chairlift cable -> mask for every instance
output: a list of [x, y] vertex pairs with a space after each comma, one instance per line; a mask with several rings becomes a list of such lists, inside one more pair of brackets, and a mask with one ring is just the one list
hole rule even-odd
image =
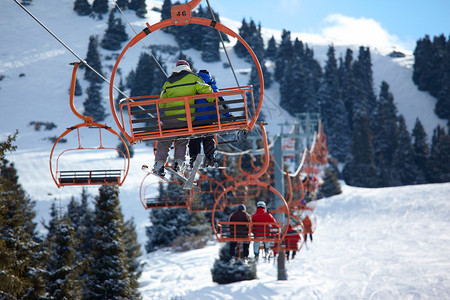
[[[73, 55], [80, 60], [81, 63], [85, 65], [90, 69], [103, 80], [109, 84], [111, 83], [101, 74], [97, 71], [84, 60], [66, 44], [59, 38], [47, 27], [36, 17], [19, 2], [17, 1], [19, 0], [13, 0], [30, 16], [42, 27], [51, 35]], [[120, 93], [125, 97], [129, 97], [126, 94], [116, 87], [114, 85], [114, 89]]]
[[[216, 30], [219, 37], [221, 41], [222, 46], [226, 55], [228, 62], [229, 63], [234, 77], [237, 85], [240, 86], [236, 75], [235, 72], [233, 65], [229, 56], [222, 37], [220, 31]], [[206, 0], [210, 12], [213, 20], [215, 22], [217, 22], [215, 18], [214, 14], [210, 5], [209, 0]]]
[[[166, 77], [170, 77], [168, 75], [157, 59], [154, 55], [151, 49], [142, 41], [141, 41], [144, 46], [149, 53], [157, 64]], [[117, 3], [117, 0], [113, 3], [115, 3], [115, 5], [118, 9], [124, 19], [135, 34], [136, 35], [138, 34], [134, 28], [126, 17], [122, 10]]]

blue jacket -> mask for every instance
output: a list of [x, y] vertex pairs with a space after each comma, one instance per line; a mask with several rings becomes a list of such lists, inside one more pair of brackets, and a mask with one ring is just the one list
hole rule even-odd
[[[208, 115], [196, 116], [195, 121], [206, 120], [208, 120], [216, 118], [216, 107], [214, 106], [208, 106], [206, 107], [197, 107], [196, 110], [197, 113], [200, 112], [212, 111], [212, 114]], [[218, 92], [219, 90], [216, 85], [216, 83], [208, 74], [200, 72], [196, 74], [201, 77], [205, 83], [206, 83], [211, 86], [211, 87], [214, 92]], [[197, 99], [195, 100], [195, 104], [209, 103], [208, 102], [205, 98], [201, 98], [203, 99]], [[231, 117], [231, 113], [226, 113], [222, 115], [226, 116], [224, 117]]]

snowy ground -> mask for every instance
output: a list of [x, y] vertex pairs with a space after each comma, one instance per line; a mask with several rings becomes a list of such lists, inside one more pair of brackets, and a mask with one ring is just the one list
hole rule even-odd
[[287, 263], [288, 281], [277, 281], [277, 265], [273, 263], [257, 263], [258, 279], [219, 286], [212, 282], [210, 271], [214, 261], [218, 256], [219, 247], [217, 243], [202, 249], [181, 253], [162, 251], [146, 255], [147, 266], [140, 280], [142, 293], [145, 299], [208, 299], [212, 300], [235, 299], [443, 299], [449, 299], [450, 283], [450, 204], [449, 200], [450, 183], [441, 184], [378, 189], [366, 189], [343, 186], [343, 194], [319, 202], [316, 209], [318, 224], [314, 237], [314, 242], [302, 250], [294, 260]]

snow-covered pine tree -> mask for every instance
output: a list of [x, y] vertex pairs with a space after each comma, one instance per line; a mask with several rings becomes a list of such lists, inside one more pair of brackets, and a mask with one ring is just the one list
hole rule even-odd
[[268, 42], [267, 47], [265, 51], [265, 57], [268, 59], [274, 62], [277, 56], [277, 51], [278, 51], [275, 39], [273, 35], [272, 36]]
[[293, 56], [293, 46], [291, 40], [291, 35], [290, 31], [283, 30], [281, 38], [281, 42], [278, 48], [277, 57], [275, 61], [275, 69], [274, 80], [278, 81], [282, 80], [285, 68], [290, 62]]
[[92, 7], [91, 6], [87, 0], [75, 0], [74, 5], [74, 10], [79, 16], [83, 16], [90, 15], [92, 11]]
[[326, 168], [324, 174], [324, 181], [323, 185], [320, 186], [318, 192], [318, 198], [321, 198], [321, 196], [325, 197], [325, 198], [340, 194], [342, 193], [341, 187], [337, 178], [337, 176], [335, 172], [328, 168]]
[[374, 136], [373, 142], [375, 154], [375, 160], [378, 170], [380, 186], [391, 186], [390, 177], [385, 175], [392, 173], [391, 171], [394, 152], [396, 151], [398, 143], [398, 124], [397, 109], [394, 103], [394, 98], [392, 94], [389, 90], [389, 85], [383, 80], [381, 87], [376, 109], [374, 113], [374, 123], [372, 124]]
[[[155, 251], [161, 248], [169, 246], [178, 236], [189, 236], [198, 233], [196, 229], [191, 227], [192, 216], [186, 208], [165, 208], [161, 209], [154, 209], [150, 211], [150, 216], [151, 226], [146, 227], [146, 236], [149, 238], [145, 248], [148, 253]], [[185, 198], [184, 191], [176, 184], [168, 184], [166, 189], [162, 183], [158, 188], [159, 193], [157, 201], [163, 201], [168, 197], [172, 200], [182, 203]]]
[[419, 172], [417, 166], [415, 162], [415, 156], [410, 134], [409, 133], [403, 116], [401, 114], [398, 118], [398, 138], [397, 136], [398, 143], [396, 148], [393, 154], [392, 162], [390, 186], [401, 185], [409, 185], [416, 184], [420, 182], [423, 182], [423, 178], [419, 178]]
[[416, 46], [414, 52], [414, 59], [415, 59], [413, 67], [413, 79], [414, 83], [418, 86], [418, 89], [424, 91], [428, 90], [429, 81], [428, 79], [429, 75], [434, 67], [431, 63], [430, 59], [433, 54], [433, 48], [431, 40], [429, 35], [426, 35], [423, 39], [419, 39], [416, 43]]
[[[77, 229], [75, 237], [79, 242], [76, 248], [76, 255], [79, 260], [85, 261], [90, 254], [92, 250], [92, 244], [95, 239], [94, 212], [90, 209], [89, 204], [89, 195], [87, 189], [83, 189], [81, 195], [81, 202], [79, 202], [74, 198], [71, 199], [67, 208], [66, 216], [70, 219], [71, 223], [70, 224], [72, 227]], [[85, 274], [81, 274], [82, 278]]]
[[123, 235], [123, 218], [120, 210], [119, 195], [119, 190], [117, 186], [106, 185], [99, 188], [99, 195], [96, 199], [95, 208], [95, 227], [96, 239], [94, 240], [90, 263], [88, 269], [88, 275], [84, 283], [83, 298], [88, 299], [132, 299], [133, 291], [130, 280], [124, 243], [122, 239]]
[[359, 52], [357, 61], [353, 64], [355, 77], [358, 81], [358, 85], [361, 90], [364, 101], [365, 109], [370, 118], [371, 124], [373, 123], [373, 114], [375, 110], [376, 106], [376, 98], [374, 90], [372, 64], [370, 50], [368, 47], [361, 47], [359, 48]]
[[[102, 67], [99, 53], [98, 52], [98, 40], [96, 36], [90, 36], [89, 41], [88, 49], [86, 57], [86, 61], [88, 65], [89, 65], [100, 74], [103, 75], [102, 71]], [[92, 83], [101, 83], [103, 82], [102, 78], [95, 73], [89, 68], [86, 67], [85, 70], [84, 79], [85, 79]]]
[[225, 284], [247, 280], [257, 279], [256, 264], [253, 260], [247, 264], [241, 259], [233, 260], [232, 262], [229, 252], [229, 244], [227, 243], [220, 248], [219, 259], [215, 260], [211, 273], [213, 282], [220, 284]]
[[369, 117], [363, 108], [360, 110], [355, 111], [354, 118], [354, 125], [352, 135], [351, 160], [344, 166], [343, 172], [343, 176], [346, 183], [350, 185], [364, 187], [376, 187], [378, 183], [376, 168], [374, 160], [374, 153], [372, 141], [373, 137], [371, 130]]
[[45, 274], [47, 295], [52, 299], [81, 299], [81, 282], [78, 278], [78, 275], [81, 270], [82, 265], [81, 261], [77, 260], [75, 250], [77, 242], [75, 238], [75, 229], [71, 226], [69, 218], [60, 218], [52, 209], [52, 218], [49, 224], [53, 224], [53, 232], [47, 236], [47, 241], [50, 246], [50, 254], [49, 259], [46, 265], [46, 270]]
[[105, 108], [102, 102], [101, 93], [101, 86], [96, 83], [91, 82], [89, 86], [86, 91], [87, 97], [83, 103], [84, 109], [84, 114], [88, 116], [92, 116], [95, 122], [100, 122], [104, 121], [107, 115], [105, 111]]
[[101, 15], [102, 14], [104, 14], [108, 12], [108, 0], [94, 0], [92, 4], [92, 10], [93, 12]]
[[415, 156], [415, 161], [418, 168], [423, 178], [426, 178], [427, 170], [427, 162], [429, 154], [429, 146], [427, 142], [427, 135], [422, 124], [417, 117], [415, 125], [412, 132], [413, 144]]
[[321, 117], [325, 133], [327, 137], [327, 143], [330, 155], [341, 161], [345, 161], [347, 156], [350, 151], [351, 139], [351, 135], [348, 122], [347, 112], [343, 101], [341, 97], [338, 74], [337, 63], [335, 56], [335, 51], [333, 46], [329, 46], [327, 56], [328, 58], [325, 66], [325, 70], [321, 88], [319, 90], [319, 101], [321, 108]]
[[129, 9], [133, 10], [136, 12], [136, 16], [137, 16], [140, 18], [145, 18], [145, 16], [147, 13], [147, 9], [145, 0], [130, 0], [129, 5], [128, 4]]
[[141, 263], [138, 258], [142, 256], [142, 253], [140, 249], [141, 245], [138, 243], [136, 229], [134, 219], [131, 219], [124, 222], [123, 231], [123, 235], [122, 239], [124, 243], [126, 251], [126, 259], [128, 267], [128, 271], [130, 280], [130, 284], [133, 291], [132, 299], [141, 299], [140, 291], [138, 290], [139, 286], [138, 279], [140, 278], [142, 271], [142, 267]]
[[120, 18], [116, 18], [115, 14], [115, 10], [111, 10], [108, 21], [108, 26], [106, 30], [103, 38], [100, 44], [101, 47], [108, 50], [118, 50], [122, 48], [121, 43], [127, 40], [128, 38], [125, 28]]
[[36, 224], [33, 220], [35, 216], [34, 208], [35, 202], [26, 194], [18, 180], [17, 170], [15, 169], [14, 164], [8, 162], [5, 157], [5, 151], [10, 151], [14, 149], [12, 142], [16, 136], [9, 136], [7, 141], [1, 143], [0, 162], [0, 212], [0, 259], [0, 299], [39, 299], [45, 295], [45, 288], [42, 276], [44, 269], [44, 258], [48, 255], [42, 245], [42, 238], [36, 234]]
[[[243, 45], [238, 41], [237, 41], [233, 48], [236, 54], [239, 58], [241, 58], [245, 57], [247, 51]], [[245, 41], [246, 39], [246, 38], [249, 34], [249, 26], [244, 18], [242, 21], [241, 27], [239, 29], [239, 34]]]
[[115, 0], [117, 6], [122, 10], [127, 10], [129, 6], [129, 0]]
[[215, 29], [205, 27], [204, 33], [202, 37], [201, 53], [201, 57], [204, 62], [215, 62], [220, 61], [220, 51], [219, 53], [220, 42], [219, 38]]
[[82, 88], [77, 78], [75, 84], [74, 96], [81, 96], [83, 92], [82, 89]]
[[358, 89], [357, 80], [355, 77], [353, 65], [353, 51], [348, 48], [345, 53], [345, 57], [340, 68], [340, 79], [341, 93], [343, 101], [347, 111], [348, 117], [348, 122], [351, 131], [353, 128], [353, 121], [354, 103], [359, 101], [358, 96]]
[[430, 152], [430, 156], [428, 160], [428, 181], [433, 183], [446, 182], [450, 182], [450, 137], [441, 126], [437, 126], [433, 132], [432, 143]]

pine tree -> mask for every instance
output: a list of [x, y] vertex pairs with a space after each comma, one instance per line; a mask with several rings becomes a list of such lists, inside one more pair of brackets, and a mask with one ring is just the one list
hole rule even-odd
[[88, 271], [89, 274], [85, 281], [85, 287], [83, 294], [83, 299], [131, 299], [133, 294], [129, 276], [125, 248], [122, 240], [123, 234], [123, 220], [119, 205], [119, 190], [117, 186], [102, 186], [99, 190], [99, 195], [96, 200], [95, 207], [95, 212], [96, 238], [94, 242], [91, 257], [92, 257]]
[[[161, 248], [169, 246], [178, 236], [189, 236], [198, 232], [190, 226], [192, 220], [192, 216], [186, 208], [164, 208], [162, 209], [157, 209], [151, 210], [150, 214], [151, 226], [146, 227], [146, 236], [149, 238], [145, 248], [148, 254]], [[164, 199], [168, 197], [171, 199], [178, 199], [177, 201], [181, 202], [186, 199], [183, 189], [182, 191], [177, 184], [168, 184], [166, 189], [161, 183], [158, 192], [158, 201], [166, 201]]]
[[108, 12], [108, 0], [94, 0], [92, 6], [92, 11], [98, 14], [104, 14]]
[[354, 104], [359, 101], [358, 96], [358, 89], [357, 80], [355, 77], [353, 65], [353, 51], [347, 48], [344, 60], [340, 68], [340, 74], [342, 98], [344, 102], [348, 116], [348, 121], [351, 131], [353, 127], [353, 120]]
[[[102, 70], [101, 62], [100, 60], [100, 56], [97, 49], [98, 49], [98, 41], [97, 37], [93, 36], [90, 36], [89, 41], [88, 50], [87, 54], [86, 59], [87, 64], [90, 66], [100, 74], [103, 75]], [[85, 79], [92, 83], [101, 83], [103, 82], [102, 78], [95, 73], [89, 68], [85, 69], [84, 79]]]
[[370, 48], [360, 47], [359, 50], [358, 60], [353, 64], [354, 70], [354, 75], [358, 82], [358, 88], [361, 94], [359, 100], [364, 107], [370, 118], [371, 124], [373, 123], [373, 114], [375, 110], [376, 106], [376, 97], [374, 92], [373, 83], [373, 75]]
[[414, 151], [410, 135], [407, 129], [405, 121], [403, 116], [399, 116], [398, 121], [398, 144], [393, 154], [392, 165], [392, 177], [390, 181], [391, 185], [407, 185], [416, 184], [423, 180], [419, 178], [419, 172], [416, 164], [414, 158], [415, 158]]
[[326, 168], [325, 171], [324, 181], [323, 185], [320, 186], [318, 193], [319, 195], [323, 195], [323, 197], [329, 197], [343, 193], [342, 192], [341, 187], [338, 181], [336, 173], [332, 171], [328, 168]]
[[82, 93], [82, 88], [77, 78], [75, 84], [74, 96], [81, 96], [83, 92]]
[[215, 29], [205, 28], [206, 30], [204, 31], [202, 43], [202, 48], [201, 57], [203, 61], [208, 62], [215, 62], [220, 61], [220, 51], [219, 53], [220, 42], [219, 38]]
[[136, 16], [140, 17], [141, 18], [145, 18], [145, 16], [147, 12], [146, 8], [146, 4], [145, 0], [130, 0], [129, 6], [129, 9], [136, 11]]
[[419, 90], [425, 91], [428, 90], [428, 77], [434, 67], [431, 62], [430, 58], [433, 54], [433, 50], [432, 43], [428, 34], [423, 39], [419, 39], [416, 44], [416, 47], [414, 51], [414, 56], [415, 60], [413, 68], [413, 79], [414, 83], [418, 86]]
[[381, 88], [376, 110], [374, 114], [374, 122], [373, 126], [374, 138], [373, 142], [375, 154], [375, 161], [378, 168], [379, 180], [379, 186], [388, 186], [392, 185], [390, 176], [387, 176], [391, 171], [394, 152], [396, 151], [398, 142], [397, 108], [395, 107], [393, 95], [389, 91], [389, 85], [383, 81], [381, 85]]
[[289, 65], [292, 59], [293, 55], [293, 48], [291, 40], [291, 36], [290, 31], [283, 30], [281, 40], [281, 42], [278, 48], [277, 57], [275, 61], [275, 72], [274, 79], [278, 81], [282, 80], [282, 74], [284, 74], [285, 67]]
[[142, 271], [142, 267], [139, 258], [143, 255], [140, 249], [141, 245], [138, 243], [134, 220], [132, 219], [124, 222], [123, 230], [123, 235], [122, 239], [124, 243], [126, 251], [126, 258], [128, 267], [128, 271], [130, 280], [130, 284], [133, 291], [132, 299], [142, 299], [139, 290], [138, 291], [139, 285], [138, 280], [141, 275]]
[[[247, 51], [244, 45], [238, 41], [237, 41], [234, 47], [233, 48], [236, 54], [239, 58], [244, 58], [247, 52]], [[242, 24], [240, 28], [239, 29], [239, 34], [245, 41], [246, 39], [246, 38], [249, 34], [249, 26], [244, 18], [242, 21]]]
[[376, 187], [378, 182], [376, 169], [374, 159], [374, 153], [372, 141], [373, 137], [370, 127], [370, 122], [369, 117], [365, 111], [366, 110], [359, 110], [354, 116], [354, 125], [352, 135], [352, 145], [351, 152], [352, 156], [350, 161], [345, 166], [343, 172], [344, 180], [350, 185], [364, 187]]
[[84, 114], [88, 116], [92, 116], [95, 122], [100, 122], [104, 121], [107, 115], [105, 111], [105, 108], [102, 102], [101, 93], [101, 87], [95, 83], [91, 83], [86, 91], [87, 97], [83, 103], [84, 109]]
[[77, 240], [75, 238], [75, 230], [70, 224], [70, 220], [66, 218], [61, 219], [52, 212], [52, 218], [51, 223], [54, 224], [54, 230], [51, 235], [48, 235], [47, 240], [50, 244], [50, 255], [46, 270], [46, 289], [48, 296], [52, 299], [81, 299], [81, 282], [77, 279], [79, 271], [81, 270], [81, 262], [76, 259], [75, 249]]
[[122, 23], [121, 19], [115, 17], [114, 10], [111, 10], [108, 21], [108, 26], [105, 32], [105, 34], [100, 44], [102, 48], [109, 50], [118, 50], [122, 48], [121, 43], [127, 40], [128, 36], [125, 30], [125, 26]]
[[129, 6], [129, 0], [115, 0], [117, 6], [120, 7], [121, 10], [127, 10]]
[[415, 162], [421, 174], [421, 178], [426, 178], [427, 170], [427, 162], [429, 154], [429, 147], [427, 141], [427, 135], [420, 120], [417, 118], [414, 128], [412, 132], [414, 152], [415, 154]]
[[229, 255], [229, 244], [227, 243], [220, 249], [219, 258], [215, 260], [213, 268], [211, 269], [211, 273], [213, 282], [220, 284], [225, 284], [247, 280], [257, 279], [256, 268], [256, 263], [253, 261], [247, 264], [243, 260], [239, 259], [232, 261]]
[[275, 39], [273, 35], [272, 35], [271, 39], [269, 39], [267, 47], [265, 53], [265, 57], [270, 60], [275, 61], [275, 60], [277, 56], [277, 47]]
[[[171, 17], [171, 9], [172, 5], [171, 0], [164, 0], [163, 3], [161, 11], [161, 21], [172, 18]], [[163, 30], [167, 31], [168, 28], [172, 28], [171, 27], [167, 27], [163, 29]]]
[[327, 53], [328, 59], [326, 63], [322, 85], [319, 91], [319, 99], [321, 107], [321, 115], [323, 123], [323, 127], [327, 136], [327, 142], [330, 155], [341, 161], [344, 161], [350, 151], [351, 137], [348, 121], [347, 112], [343, 101], [341, 97], [339, 83], [337, 64], [334, 47], [330, 46]]
[[75, 0], [74, 5], [74, 10], [78, 15], [83, 16], [90, 15], [92, 11], [92, 7], [91, 6], [87, 0]]
[[450, 136], [446, 133], [444, 128], [439, 126], [433, 131], [432, 143], [430, 152], [430, 156], [428, 160], [428, 180], [433, 183], [446, 182], [450, 182]]
[[[76, 200], [72, 198], [68, 206], [67, 210], [66, 217], [70, 219], [71, 223], [70, 224], [72, 227], [77, 229], [75, 239], [79, 241], [76, 250], [76, 257], [84, 262], [87, 259], [91, 252], [93, 247], [93, 242], [95, 239], [94, 212], [89, 207], [88, 198], [89, 200], [89, 195], [86, 189], [83, 189], [81, 195], [81, 203]], [[85, 273], [80, 275], [84, 277]]]
[[47, 254], [42, 246], [42, 240], [36, 233], [36, 225], [33, 221], [35, 214], [34, 210], [35, 202], [30, 199], [26, 194], [22, 187], [18, 182], [17, 172], [13, 164], [8, 162], [4, 157], [4, 151], [12, 149], [9, 138], [8, 141], [1, 143], [2, 154], [0, 157], [0, 209], [2, 213], [0, 216], [0, 250], [0, 264], [2, 271], [0, 274], [0, 299], [37, 299], [44, 295], [44, 284], [42, 276], [43, 271], [43, 265]]

